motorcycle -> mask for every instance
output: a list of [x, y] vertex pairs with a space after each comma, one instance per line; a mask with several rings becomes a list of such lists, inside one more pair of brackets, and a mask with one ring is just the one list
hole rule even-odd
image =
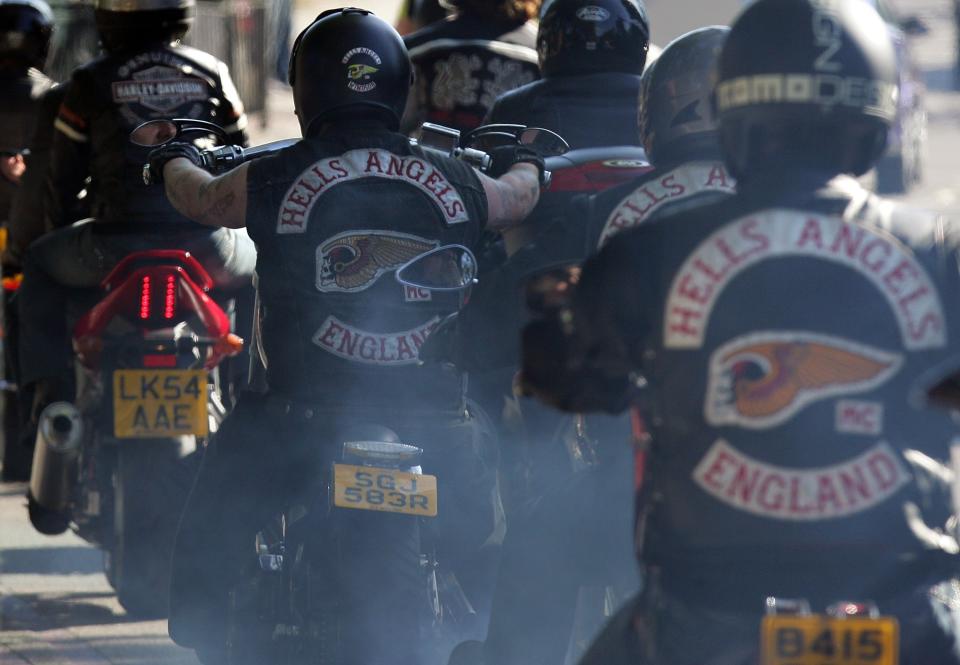
[[33, 526], [43, 534], [59, 534], [69, 529], [104, 550], [104, 571], [122, 606], [133, 615], [162, 616], [167, 612], [170, 561], [176, 529], [197, 468], [199, 451], [226, 414], [228, 397], [222, 362], [243, 350], [243, 340], [233, 333], [230, 301], [213, 294], [214, 281], [191, 253], [171, 248], [134, 252], [118, 263], [101, 284], [102, 294], [91, 308], [78, 311], [73, 333], [76, 374], [75, 401], [53, 403], [40, 414], [28, 494], [28, 511]]

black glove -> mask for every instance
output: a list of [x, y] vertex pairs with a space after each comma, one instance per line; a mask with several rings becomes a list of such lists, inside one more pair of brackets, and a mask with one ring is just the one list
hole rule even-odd
[[507, 145], [494, 148], [488, 153], [491, 158], [491, 164], [487, 174], [492, 177], [497, 178], [505, 174], [517, 163], [530, 163], [538, 168], [540, 185], [545, 185], [545, 163], [543, 159], [535, 150], [523, 145]]
[[163, 183], [163, 167], [171, 160], [177, 158], [185, 158], [198, 167], [203, 167], [204, 162], [200, 151], [192, 143], [172, 142], [154, 149], [149, 153], [148, 164], [144, 166], [143, 179], [146, 185]]

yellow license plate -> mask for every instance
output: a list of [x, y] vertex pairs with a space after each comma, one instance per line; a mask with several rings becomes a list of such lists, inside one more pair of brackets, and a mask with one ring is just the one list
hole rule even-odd
[[338, 507], [409, 514], [426, 517], [433, 517], [437, 515], [437, 480], [436, 476], [416, 474], [387, 469], [358, 466], [334, 464], [334, 504]]
[[897, 619], [891, 617], [880, 617], [876, 618], [860, 617], [837, 618], [818, 615], [804, 616], [790, 615], [774, 615], [764, 617], [761, 626], [761, 665], [898, 665], [899, 631]]
[[207, 373], [203, 370], [118, 370], [113, 373], [114, 433], [117, 438], [147, 438], [189, 435], [204, 436], [208, 434], [207, 391]]

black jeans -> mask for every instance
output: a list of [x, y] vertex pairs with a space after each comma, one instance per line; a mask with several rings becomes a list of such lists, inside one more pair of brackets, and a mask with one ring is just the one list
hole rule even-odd
[[[280, 397], [246, 393], [219, 429], [206, 453], [183, 514], [176, 542], [173, 561], [169, 629], [170, 637], [181, 646], [213, 652], [224, 649], [228, 592], [241, 578], [253, 555], [255, 535], [270, 519], [304, 494], [318, 479], [326, 476], [346, 432], [357, 423], [374, 423], [393, 429], [402, 441], [424, 448], [423, 471], [438, 476], [438, 506], [439, 558], [459, 575], [484, 568], [491, 552], [483, 546], [494, 529], [494, 466], [485, 452], [492, 447], [475, 418], [455, 415], [416, 419], [384, 413], [345, 412], [285, 403]], [[490, 581], [466, 581], [467, 592]]]
[[256, 260], [256, 249], [245, 230], [205, 228], [201, 226], [175, 227], [159, 230], [155, 225], [140, 231], [135, 224], [118, 225], [97, 223], [87, 220], [47, 234], [29, 246], [24, 261], [24, 279], [18, 294], [20, 321], [20, 384], [31, 384], [42, 378], [68, 376], [73, 365], [66, 313], [68, 302], [88, 294], [95, 298], [95, 290], [113, 267], [126, 256], [137, 251], [162, 248], [187, 250], [194, 254], [209, 272], [218, 288], [230, 291], [250, 286]]

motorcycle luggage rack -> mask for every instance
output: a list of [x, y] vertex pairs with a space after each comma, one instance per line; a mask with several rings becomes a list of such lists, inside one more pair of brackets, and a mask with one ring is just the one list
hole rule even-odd
[[799, 599], [781, 598], [772, 596], [768, 596], [765, 601], [765, 614], [769, 616], [774, 615], [787, 615], [808, 616], [812, 614], [809, 601], [805, 599]]

